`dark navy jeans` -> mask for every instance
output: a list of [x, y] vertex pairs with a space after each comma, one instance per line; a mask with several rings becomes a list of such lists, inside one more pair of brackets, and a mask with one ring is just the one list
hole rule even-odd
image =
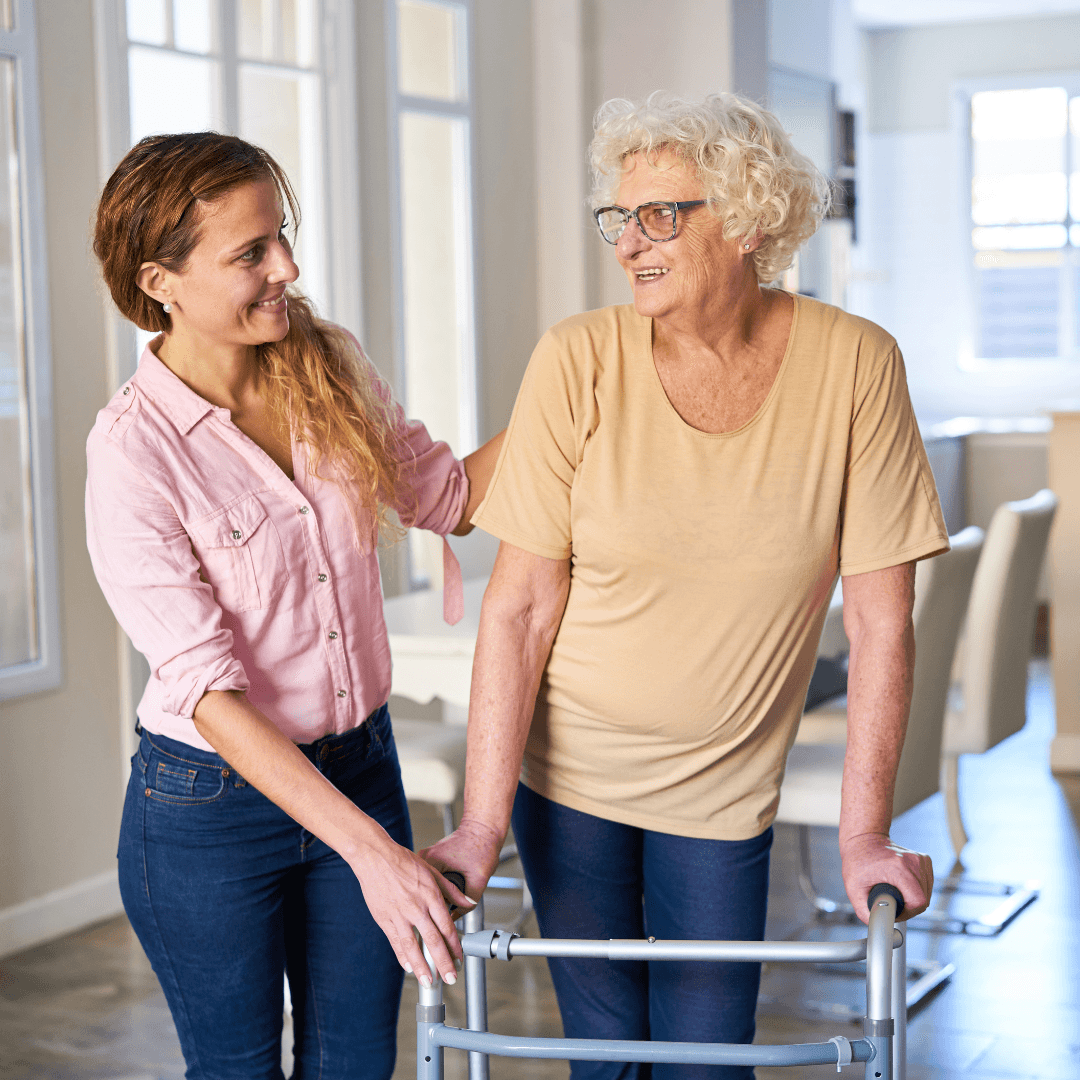
[[[135, 757], [123, 814], [118, 855], [123, 905], [168, 999], [191, 1080], [283, 1080], [280, 1064], [284, 973], [287, 969], [293, 1003], [296, 1078], [388, 1080], [393, 1071], [403, 973], [386, 938], [370, 916], [357, 880], [345, 861], [234, 772], [220, 756], [144, 731]], [[402, 845], [411, 846], [409, 820], [386, 706], [355, 730], [300, 747], [323, 774]]]
[[[559, 805], [519, 784], [513, 812], [513, 829], [543, 937], [761, 940], [764, 933], [772, 830], [745, 842], [693, 839], [619, 824]], [[752, 1043], [761, 965], [748, 963], [640, 962], [552, 958], [549, 962], [566, 1036], [578, 1038]], [[734, 1080], [754, 1077], [752, 1068], [694, 1065], [572, 1062], [572, 1080]]]

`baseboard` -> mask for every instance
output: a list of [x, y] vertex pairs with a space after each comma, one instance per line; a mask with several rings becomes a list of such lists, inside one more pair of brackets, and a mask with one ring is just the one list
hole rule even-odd
[[1057, 733], [1052, 741], [1050, 751], [1050, 760], [1051, 768], [1054, 773], [1080, 773], [1080, 734], [1074, 733]]
[[0, 910], [0, 958], [32, 947], [120, 913], [122, 908], [116, 870], [111, 870], [17, 905]]

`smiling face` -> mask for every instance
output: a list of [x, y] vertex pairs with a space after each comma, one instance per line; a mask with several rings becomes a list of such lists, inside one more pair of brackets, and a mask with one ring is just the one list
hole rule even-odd
[[[635, 308], [640, 315], [656, 318], [707, 317], [710, 310], [749, 285], [748, 273], [756, 286], [756, 277], [749, 254], [738, 240], [723, 239], [723, 222], [706, 205], [678, 212], [677, 236], [668, 242], [649, 241], [632, 218], [616, 244], [616, 255], [633, 288]], [[627, 157], [615, 202], [629, 210], [651, 201], [680, 202], [703, 198], [702, 184], [693, 171], [670, 150], [664, 150], [649, 163], [641, 152]]]
[[299, 276], [284, 229], [282, 205], [276, 185], [268, 180], [242, 185], [202, 209], [200, 236], [181, 273], [158, 270], [139, 282], [154, 298], [172, 304], [170, 336], [184, 336], [210, 347], [249, 347], [283, 339], [290, 330], [285, 288]]

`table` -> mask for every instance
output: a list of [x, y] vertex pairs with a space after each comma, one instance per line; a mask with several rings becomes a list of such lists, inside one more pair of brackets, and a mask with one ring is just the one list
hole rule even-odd
[[[392, 693], [425, 704], [437, 697], [449, 705], [466, 710], [468, 706], [474, 648], [479, 627], [480, 609], [487, 578], [475, 578], [464, 582], [464, 616], [454, 627], [443, 622], [443, 599], [441, 590], [422, 590], [386, 600], [384, 608], [393, 662]], [[849, 651], [842, 621], [842, 591], [838, 586], [832, 596], [818, 652], [818, 657], [835, 658]]]

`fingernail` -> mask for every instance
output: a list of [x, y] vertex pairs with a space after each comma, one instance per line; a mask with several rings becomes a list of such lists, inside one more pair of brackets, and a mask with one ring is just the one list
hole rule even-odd
[[405, 962], [404, 967], [404, 971], [407, 973], [412, 974], [413, 970], [411, 964]]
[[426, 989], [430, 989], [432, 985], [432, 980], [430, 976], [425, 974], [418, 975], [418, 982]]
[[443, 975], [443, 980], [445, 984], [449, 985], [453, 985], [457, 982], [456, 975], [452, 971]]

